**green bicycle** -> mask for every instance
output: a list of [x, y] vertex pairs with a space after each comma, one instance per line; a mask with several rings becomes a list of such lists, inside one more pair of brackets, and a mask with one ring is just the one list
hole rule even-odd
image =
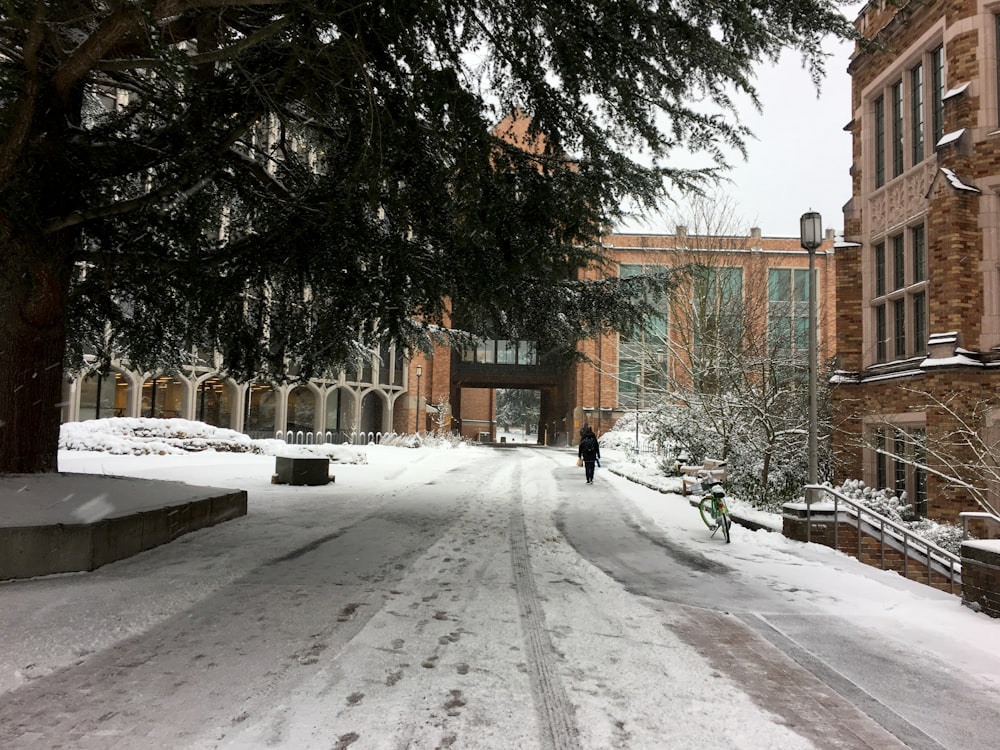
[[732, 523], [725, 499], [725, 492], [720, 483], [713, 482], [703, 486], [703, 496], [699, 504], [699, 512], [703, 521], [712, 532], [712, 537], [721, 527], [726, 542], [730, 543], [730, 528]]

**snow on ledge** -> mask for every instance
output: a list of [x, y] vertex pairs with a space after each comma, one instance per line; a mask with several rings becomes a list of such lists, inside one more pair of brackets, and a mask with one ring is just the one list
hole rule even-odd
[[958, 140], [967, 130], [963, 128], [943, 135], [936, 145], [936, 147], [940, 147]]
[[983, 363], [960, 353], [950, 357], [935, 358], [931, 357], [926, 358], [920, 365], [921, 369], [925, 369], [941, 367], [983, 367]]
[[991, 539], [987, 540], [965, 540], [962, 542], [962, 546], [968, 546], [973, 548], [1000, 554], [1000, 539]]
[[943, 101], [948, 99], [959, 95], [963, 93], [967, 90], [970, 85], [970, 82], [966, 82], [956, 86], [944, 93], [942, 97]]
[[943, 172], [953, 187], [959, 190], [963, 190], [978, 193], [982, 192], [977, 188], [967, 184], [959, 178], [953, 170], [945, 167], [941, 167], [942, 174]]

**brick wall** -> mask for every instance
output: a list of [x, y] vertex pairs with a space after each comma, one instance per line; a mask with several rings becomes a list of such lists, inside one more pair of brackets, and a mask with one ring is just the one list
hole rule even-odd
[[959, 594], [962, 586], [956, 581], [953, 587], [947, 575], [928, 568], [925, 560], [920, 556], [911, 553], [905, 563], [902, 551], [889, 545], [883, 545], [878, 537], [866, 533], [866, 525], [862, 525], [859, 555], [859, 532], [854, 519], [843, 512], [835, 522], [833, 510], [813, 510], [811, 514], [811, 524], [807, 524], [805, 505], [800, 503], [786, 504], [783, 510], [783, 533], [787, 538], [815, 543], [834, 548], [870, 566], [885, 570], [891, 570], [914, 581], [930, 585], [940, 590]]
[[1000, 544], [994, 549], [986, 549], [979, 545], [964, 543], [962, 547], [963, 587], [963, 603], [974, 604], [985, 613], [994, 618], [1000, 618]]

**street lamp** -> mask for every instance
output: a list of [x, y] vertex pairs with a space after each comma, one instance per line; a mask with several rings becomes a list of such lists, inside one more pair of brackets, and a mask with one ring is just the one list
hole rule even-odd
[[417, 387], [415, 409], [415, 434], [419, 435], [419, 411], [420, 389], [420, 381], [422, 374], [422, 365], [416, 365]]
[[809, 484], [816, 484], [818, 479], [817, 430], [818, 415], [817, 410], [817, 300], [815, 270], [815, 252], [822, 242], [822, 220], [819, 212], [809, 211], [800, 217], [800, 244], [809, 253], [809, 338], [808, 347], [809, 369], [808, 395], [809, 401], [809, 440], [808, 444], [809, 466]]
[[640, 399], [641, 375], [637, 375], [635, 379], [636, 393], [636, 431], [635, 446], [636, 452], [638, 455], [639, 447], [639, 415]]

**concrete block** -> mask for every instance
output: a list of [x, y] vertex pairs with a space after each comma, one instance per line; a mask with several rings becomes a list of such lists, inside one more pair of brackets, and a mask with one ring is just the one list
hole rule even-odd
[[329, 483], [329, 459], [317, 457], [289, 457], [277, 456], [275, 472], [278, 478], [278, 483], [296, 485], [323, 485]]

